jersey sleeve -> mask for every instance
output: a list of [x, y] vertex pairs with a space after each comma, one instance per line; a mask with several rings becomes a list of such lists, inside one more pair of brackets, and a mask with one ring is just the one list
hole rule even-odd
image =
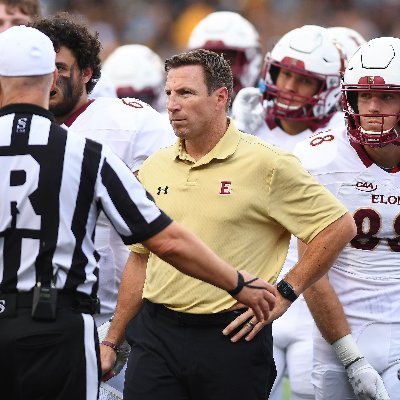
[[321, 231], [346, 213], [347, 209], [325, 188], [314, 179], [302, 166], [298, 159], [293, 155], [283, 153], [278, 159], [270, 181], [270, 196], [269, 211], [271, 216], [289, 231], [307, 244]]
[[100, 165], [95, 189], [98, 203], [116, 230], [120, 235], [125, 244], [132, 244], [140, 242], [153, 236], [165, 228], [172, 222], [170, 218], [156, 206], [151, 197], [146, 191], [137, 179], [126, 166], [107, 146], [103, 146], [103, 156]]

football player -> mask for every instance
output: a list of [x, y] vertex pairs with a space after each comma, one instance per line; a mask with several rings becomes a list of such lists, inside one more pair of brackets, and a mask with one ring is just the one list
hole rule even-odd
[[[233, 116], [241, 129], [252, 133], [284, 150], [291, 151], [297, 143], [312, 135], [316, 129], [331, 129], [334, 125], [345, 126], [343, 113], [337, 111], [340, 95], [340, 77], [344, 63], [342, 52], [333, 42], [327, 28], [311, 25], [307, 25], [290, 31], [283, 36], [266, 56], [262, 77], [262, 96], [256, 88], [246, 88], [239, 93], [233, 105]], [[311, 383], [312, 357], [312, 335], [313, 321], [304, 299], [300, 297], [283, 316], [273, 322], [274, 356], [277, 369], [277, 376], [269, 399], [277, 400], [282, 398], [283, 378], [289, 376], [293, 400], [314, 399], [314, 390]], [[287, 258], [281, 273], [282, 279], [298, 260], [296, 239], [292, 238]], [[251, 119], [254, 115], [258, 115], [258, 120]]]
[[400, 250], [400, 126], [400, 39], [387, 37], [374, 39], [363, 45], [351, 58], [345, 71], [342, 89], [347, 129], [322, 130], [296, 146], [295, 153], [314, 176], [337, 196], [353, 214], [357, 227], [357, 235], [345, 248], [326, 277], [322, 279], [304, 295], [321, 334], [317, 334], [314, 340], [314, 368], [312, 377], [316, 390], [316, 398], [321, 400], [346, 399], [399, 399], [400, 386], [400, 258], [397, 254]]

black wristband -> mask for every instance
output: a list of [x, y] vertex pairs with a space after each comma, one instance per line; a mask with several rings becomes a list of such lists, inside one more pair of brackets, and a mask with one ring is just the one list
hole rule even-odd
[[241, 291], [245, 284], [244, 278], [242, 274], [238, 271], [237, 272], [238, 276], [238, 280], [237, 285], [234, 289], [227, 291], [231, 296], [235, 296], [236, 295]]
[[356, 358], [345, 366], [345, 370], [346, 369], [358, 361], [364, 359], [364, 357], [358, 357]]

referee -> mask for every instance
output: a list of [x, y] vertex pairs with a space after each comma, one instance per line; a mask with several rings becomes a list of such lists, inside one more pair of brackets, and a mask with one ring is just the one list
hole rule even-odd
[[[93, 243], [96, 219], [100, 210], [104, 211], [126, 244], [141, 242], [151, 251], [184, 272], [213, 284], [225, 290], [233, 290], [237, 300], [253, 308], [258, 318], [267, 318], [275, 299], [273, 286], [257, 279], [251, 288], [238, 279], [237, 271], [220, 259], [195, 237], [179, 225], [173, 222], [149, 200], [149, 196], [124, 164], [106, 147], [68, 132], [53, 122], [53, 115], [48, 111], [49, 95], [56, 81], [55, 54], [51, 40], [37, 29], [19, 26], [0, 34], [0, 76], [1, 98], [0, 123], [0, 344], [0, 384], [2, 396], [12, 399], [47, 400], [93, 400], [97, 398], [100, 375], [98, 339], [92, 314], [97, 311], [97, 256]], [[253, 278], [250, 274], [245, 273], [246, 278]]]

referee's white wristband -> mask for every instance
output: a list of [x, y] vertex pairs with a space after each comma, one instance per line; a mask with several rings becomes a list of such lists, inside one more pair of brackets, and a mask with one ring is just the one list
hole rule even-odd
[[344, 366], [345, 368], [357, 360], [363, 358], [363, 356], [358, 347], [354, 339], [351, 334], [349, 334], [334, 342], [332, 346], [336, 353], [338, 357]]

